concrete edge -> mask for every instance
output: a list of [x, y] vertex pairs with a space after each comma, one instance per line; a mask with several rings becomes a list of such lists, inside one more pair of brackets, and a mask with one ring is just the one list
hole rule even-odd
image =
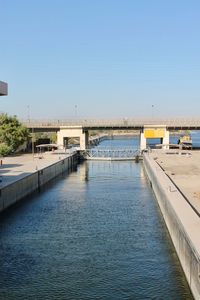
[[200, 218], [191, 207], [180, 193], [172, 182], [150, 155], [144, 153], [144, 167], [157, 200], [170, 235], [179, 259], [189, 285], [195, 299], [200, 299], [200, 240], [199, 236], [200, 226]]
[[34, 171], [31, 173], [13, 182], [8, 185], [1, 188], [0, 191], [0, 213], [7, 209], [11, 206], [23, 199], [35, 191], [40, 189], [44, 185], [64, 172], [69, 170], [73, 165], [77, 164], [77, 158], [76, 153], [72, 155], [61, 159], [60, 160], [49, 165]]

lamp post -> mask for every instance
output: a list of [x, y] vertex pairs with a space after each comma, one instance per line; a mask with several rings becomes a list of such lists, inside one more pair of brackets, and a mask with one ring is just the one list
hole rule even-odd
[[[34, 159], [34, 132], [33, 123], [31, 126], [31, 142], [32, 146], [31, 144], [32, 148], [31, 146], [32, 150], [32, 155]], [[29, 127], [31, 122], [30, 117], [30, 105], [27, 105], [27, 110], [28, 116], [27, 114], [28, 119]]]
[[34, 129], [32, 125], [32, 150], [33, 160], [34, 158]]
[[150, 106], [152, 107], [152, 117], [151, 115], [153, 121], [154, 115], [154, 105]]
[[77, 105], [75, 105], [75, 118], [77, 118]]
[[30, 107], [31, 106], [27, 105], [27, 120], [30, 126]]

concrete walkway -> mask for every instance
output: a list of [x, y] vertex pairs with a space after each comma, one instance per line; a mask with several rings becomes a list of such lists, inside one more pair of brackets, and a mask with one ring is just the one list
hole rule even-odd
[[61, 159], [62, 159], [70, 155], [70, 153], [62, 153], [58, 154], [51, 152], [47, 153], [45, 153], [41, 155], [37, 155], [33, 156], [32, 154], [28, 154], [12, 156], [3, 158], [1, 158], [2, 162], [2, 164], [0, 167], [0, 177], [1, 181], [0, 184], [0, 188], [4, 187], [9, 184], [18, 180], [28, 175], [55, 163]]
[[167, 150], [164, 151], [160, 150], [153, 150], [150, 154], [163, 169], [165, 173], [169, 176], [187, 198], [193, 207], [200, 213], [200, 151], [195, 151]]

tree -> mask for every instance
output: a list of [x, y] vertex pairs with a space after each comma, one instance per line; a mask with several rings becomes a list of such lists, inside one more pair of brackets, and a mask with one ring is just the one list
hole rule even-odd
[[38, 132], [36, 133], [34, 133], [35, 140], [42, 139], [50, 139], [51, 144], [52, 143], [56, 143], [57, 139], [57, 134], [54, 132], [41, 132], [43, 133]]
[[6, 155], [16, 151], [20, 145], [21, 145], [25, 142], [28, 141], [29, 135], [28, 129], [25, 127], [18, 121], [16, 116], [9, 116], [6, 114], [1, 114], [0, 117], [0, 155]]

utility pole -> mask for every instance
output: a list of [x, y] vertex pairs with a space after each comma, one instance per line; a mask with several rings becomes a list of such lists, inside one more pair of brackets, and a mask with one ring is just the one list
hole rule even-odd
[[75, 105], [75, 118], [77, 118], [77, 105]]
[[32, 153], [34, 159], [34, 129], [32, 125]]
[[32, 145], [31, 144], [32, 148], [31, 146], [32, 150], [32, 155], [34, 160], [34, 132], [33, 123], [32, 125], [31, 123], [30, 114], [30, 105], [27, 105], [27, 111], [28, 115], [27, 115], [29, 126], [30, 128], [30, 123], [31, 125], [31, 143]]
[[27, 105], [27, 120], [30, 126], [30, 107], [31, 106]]

